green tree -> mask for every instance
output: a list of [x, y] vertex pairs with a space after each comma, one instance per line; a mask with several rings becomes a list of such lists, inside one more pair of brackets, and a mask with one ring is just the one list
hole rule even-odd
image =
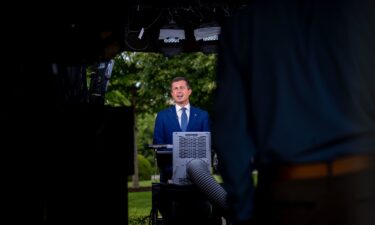
[[138, 66], [142, 67], [140, 75], [138, 95], [140, 104], [138, 109], [143, 112], [155, 113], [164, 108], [170, 105], [170, 81], [177, 76], [184, 76], [189, 79], [193, 92], [191, 99], [192, 104], [210, 111], [212, 107], [212, 94], [215, 87], [215, 73], [216, 59], [215, 55], [206, 55], [202, 53], [189, 53], [181, 54], [169, 59], [160, 54], [151, 53], [147, 54], [137, 54], [136, 58], [138, 62]]

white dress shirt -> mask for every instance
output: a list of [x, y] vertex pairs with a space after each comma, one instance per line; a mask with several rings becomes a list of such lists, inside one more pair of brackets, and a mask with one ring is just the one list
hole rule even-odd
[[[181, 127], [181, 122], [182, 108], [181, 106], [177, 105], [175, 105], [176, 111], [178, 118], [178, 120]], [[189, 122], [190, 114], [190, 103], [186, 104], [188, 105], [182, 106], [187, 109], [184, 111], [186, 112], [188, 120]]]

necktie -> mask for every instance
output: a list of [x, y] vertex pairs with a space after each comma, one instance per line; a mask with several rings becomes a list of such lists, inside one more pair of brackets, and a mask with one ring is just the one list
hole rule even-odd
[[181, 129], [184, 133], [185, 132], [187, 128], [188, 120], [186, 112], [186, 108], [182, 107], [184, 108], [181, 108], [182, 112], [181, 117]]

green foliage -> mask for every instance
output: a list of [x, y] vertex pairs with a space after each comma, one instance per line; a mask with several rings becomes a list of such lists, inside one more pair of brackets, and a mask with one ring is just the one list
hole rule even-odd
[[[141, 73], [142, 81], [138, 93], [138, 97], [144, 99], [144, 108], [140, 108], [141, 111], [147, 111], [151, 113], [155, 113], [170, 105], [170, 83], [173, 78], [177, 76], [184, 76], [189, 79], [193, 92], [191, 99], [191, 103], [199, 107], [206, 109], [211, 105], [212, 101], [211, 96], [215, 86], [214, 81], [216, 58], [214, 55], [205, 55], [202, 53], [189, 53], [187, 54], [181, 54], [169, 59], [159, 54], [147, 55], [137, 55], [138, 62], [144, 67]], [[152, 60], [149, 59], [151, 55]]]
[[137, 148], [140, 154], [141, 154], [151, 161], [149, 162], [153, 165], [154, 163], [153, 149], [148, 148], [148, 145], [152, 143], [152, 139], [153, 133], [154, 128], [155, 114], [152, 114], [145, 113], [137, 115]]
[[106, 95], [106, 104], [114, 106], [132, 106], [133, 95], [134, 95], [136, 88], [136, 84], [138, 77], [139, 70], [136, 66], [136, 62], [133, 58], [136, 53], [131, 53], [125, 52], [118, 55], [114, 58], [115, 61], [111, 76], [111, 77]]
[[151, 178], [151, 174], [152, 174], [154, 169], [152, 167], [150, 163], [144, 156], [140, 155], [138, 155], [138, 160], [139, 176], [139, 180], [150, 180]]
[[173, 78], [177, 76], [186, 76], [190, 81], [193, 92], [191, 99], [192, 104], [210, 111], [212, 104], [213, 91], [215, 88], [216, 55], [206, 55], [202, 53], [187, 53], [178, 55], [172, 58], [167, 58], [160, 54], [154, 53], [136, 53], [124, 52], [114, 58], [115, 62], [110, 82], [106, 96], [106, 104], [113, 105], [129, 105], [134, 104], [137, 114], [141, 114], [146, 113], [153, 114], [170, 105], [170, 83]]

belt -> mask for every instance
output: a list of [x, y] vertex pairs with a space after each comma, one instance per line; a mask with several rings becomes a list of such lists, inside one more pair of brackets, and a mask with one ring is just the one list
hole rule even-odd
[[277, 169], [277, 175], [278, 179], [284, 180], [301, 179], [309, 179], [329, 177], [342, 175], [351, 173], [358, 172], [368, 169], [374, 166], [374, 161], [372, 156], [360, 155], [356, 155], [358, 156], [353, 156], [340, 158], [332, 161], [319, 163], [301, 164], [283, 166]]

